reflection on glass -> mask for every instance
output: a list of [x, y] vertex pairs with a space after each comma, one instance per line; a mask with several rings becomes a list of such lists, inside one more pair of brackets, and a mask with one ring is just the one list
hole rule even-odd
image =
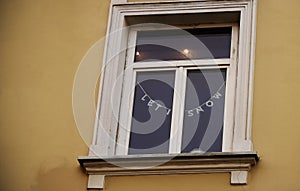
[[159, 72], [138, 72], [136, 80], [135, 92], [133, 109], [131, 130], [130, 135], [129, 150], [128, 154], [145, 154], [168, 153], [169, 149], [170, 128], [171, 126], [172, 111], [175, 75], [175, 71], [161, 71]]
[[180, 30], [182, 29], [174, 30], [167, 30], [145, 31], [139, 31], [137, 34], [135, 62], [146, 61], [154, 61], [160, 60], [164, 61], [169, 60], [176, 60], [199, 59], [207, 59], [228, 58], [230, 57], [231, 37], [231, 27], [223, 27], [221, 28], [202, 28], [190, 29]]
[[222, 152], [223, 121], [224, 113], [225, 93], [226, 69], [208, 69], [206, 70], [189, 70], [187, 74], [188, 76], [186, 94], [184, 121], [183, 130], [182, 145], [181, 149], [183, 153], [190, 152]]

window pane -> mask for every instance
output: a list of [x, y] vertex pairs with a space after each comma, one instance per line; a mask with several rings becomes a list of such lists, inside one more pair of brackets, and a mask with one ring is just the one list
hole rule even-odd
[[175, 71], [161, 71], [157, 72], [137, 72], [135, 91], [132, 119], [132, 123], [130, 135], [129, 150], [128, 154], [145, 154], [164, 153], [168, 153], [169, 149], [170, 128], [171, 126], [172, 110], [175, 75]]
[[140, 31], [137, 33], [137, 37], [135, 57], [135, 62], [145, 61], [164, 60], [162, 61], [171, 60], [203, 59], [230, 58], [231, 36], [231, 27], [224, 27], [222, 28], [202, 28], [179, 30], [167, 30], [145, 31]]
[[225, 93], [226, 69], [208, 69], [206, 70], [189, 70], [188, 72], [185, 107], [184, 121], [182, 143], [182, 152], [222, 152], [223, 121], [224, 113]]

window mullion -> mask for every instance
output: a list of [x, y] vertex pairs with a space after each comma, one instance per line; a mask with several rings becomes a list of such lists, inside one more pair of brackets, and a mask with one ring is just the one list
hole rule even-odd
[[176, 71], [175, 81], [174, 92], [173, 106], [172, 117], [171, 130], [170, 141], [169, 152], [170, 154], [175, 153], [180, 153], [181, 151], [182, 132], [183, 126], [184, 107], [185, 103], [185, 94], [187, 74], [187, 70], [182, 67], [179, 67]]

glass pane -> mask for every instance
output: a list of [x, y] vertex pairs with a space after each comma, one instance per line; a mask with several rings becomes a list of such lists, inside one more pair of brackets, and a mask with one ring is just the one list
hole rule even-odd
[[161, 71], [157, 72], [137, 72], [135, 91], [133, 110], [132, 119], [132, 123], [130, 135], [129, 150], [128, 154], [145, 154], [168, 153], [169, 149], [169, 143], [172, 112], [173, 99], [175, 75], [175, 71]]
[[226, 69], [208, 69], [206, 70], [189, 70], [187, 74], [187, 83], [184, 120], [182, 143], [182, 152], [222, 152], [222, 146], [223, 124], [224, 111], [226, 79]]
[[225, 27], [221, 28], [201, 28], [181, 30], [182, 29], [174, 30], [138, 31], [137, 36], [135, 58], [135, 62], [146, 61], [157, 61], [176, 60], [199, 59], [207, 59], [228, 58], [230, 57], [231, 37], [231, 27]]

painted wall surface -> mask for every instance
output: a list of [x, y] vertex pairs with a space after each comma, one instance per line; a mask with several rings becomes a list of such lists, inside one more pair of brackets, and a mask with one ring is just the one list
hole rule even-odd
[[[109, 2], [105, 0], [88, 0], [84, 1], [74, 0], [29, 0], [25, 1], [9, 0], [1, 0], [0, 5], [0, 107], [0, 125], [1, 129], [0, 140], [1, 161], [0, 190], [11, 191], [21, 190], [26, 191], [61, 191], [65, 190], [80, 191], [86, 190], [87, 176], [82, 173], [76, 160], [77, 156], [87, 155], [88, 148], [79, 133], [74, 120], [72, 108], [72, 91], [74, 76], [81, 60], [87, 51], [94, 43], [105, 35], [109, 8]], [[229, 174], [173, 175], [165, 176], [109, 177], [106, 182], [107, 190], [112, 191], [159, 190], [163, 191], [184, 190], [260, 191], [273, 190], [300, 191], [299, 177], [300, 171], [300, 104], [299, 100], [300, 94], [300, 62], [300, 21], [300, 0], [259, 0], [258, 13], [254, 103], [253, 114], [253, 139], [255, 150], [259, 152], [261, 159], [258, 165], [250, 173], [247, 186], [229, 186]], [[92, 122], [87, 122], [88, 128], [87, 136], [92, 134]]]

